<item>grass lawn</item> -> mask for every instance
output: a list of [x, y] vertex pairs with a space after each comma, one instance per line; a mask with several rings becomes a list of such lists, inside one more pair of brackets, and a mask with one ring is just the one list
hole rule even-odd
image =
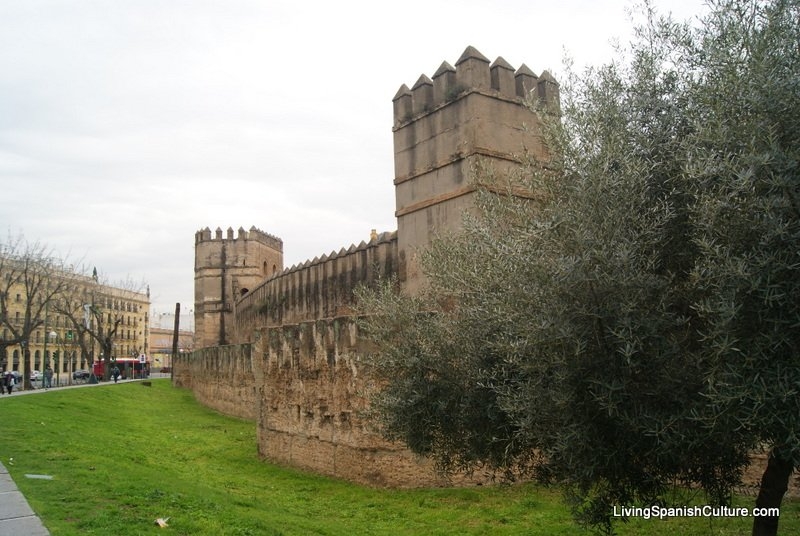
[[[336, 535], [576, 534], [591, 534], [574, 524], [557, 491], [530, 485], [487, 487], [464, 489], [376, 490], [268, 464], [257, 458], [254, 423], [222, 416], [196, 403], [190, 391], [175, 388], [166, 380], [153, 380], [150, 388], [134, 383], [52, 391], [35, 395], [0, 398], [0, 459], [53, 536], [70, 535]], [[639, 519], [617, 527], [620, 534], [731, 535], [749, 533], [752, 518], [678, 518], [667, 521]], [[800, 534], [800, 501], [791, 501], [783, 505], [780, 533]], [[169, 517], [169, 527], [159, 529], [154, 520]], [[25, 474], [51, 475], [53, 480], [29, 479]], [[752, 507], [753, 498], [743, 498], [740, 505]]]

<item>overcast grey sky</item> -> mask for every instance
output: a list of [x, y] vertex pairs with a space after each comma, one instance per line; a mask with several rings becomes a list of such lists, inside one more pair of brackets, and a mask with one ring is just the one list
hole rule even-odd
[[[286, 267], [367, 239], [371, 230], [395, 230], [391, 100], [402, 83], [412, 86], [421, 73], [431, 76], [443, 60], [453, 64], [469, 44], [493, 61], [499, 55], [516, 68], [523, 62], [537, 74], [546, 68], [558, 76], [566, 50], [580, 66], [609, 60], [612, 38], [629, 41], [630, 24], [625, 0], [493, 1], [482, 0], [381, 2], [270, 0], [100, 0], [90, 1], [0, 0], [0, 223], [4, 241], [9, 232], [49, 246], [61, 256], [93, 266], [112, 283], [128, 279], [150, 284], [153, 314], [193, 308], [194, 233], [201, 228], [256, 227], [283, 238]], [[703, 5], [699, 0], [657, 0], [656, 4], [683, 19], [697, 14]]]

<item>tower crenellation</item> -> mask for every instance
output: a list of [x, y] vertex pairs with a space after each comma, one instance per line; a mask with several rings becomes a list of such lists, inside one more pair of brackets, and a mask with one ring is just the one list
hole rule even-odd
[[487, 90], [491, 87], [490, 62], [485, 56], [472, 46], [468, 46], [457, 61], [455, 65], [457, 83], [467, 88], [478, 90]]
[[448, 63], [444, 61], [437, 70], [432, 77], [434, 86], [433, 105], [437, 106], [451, 99], [459, 89], [456, 80], [456, 69]]
[[502, 95], [511, 98], [517, 97], [515, 78], [515, 70], [504, 58], [498, 57], [492, 64], [490, 68], [490, 79], [491, 87]]
[[433, 81], [423, 73], [411, 89], [412, 96], [413, 110], [414, 116], [428, 111], [433, 107]]
[[412, 94], [410, 89], [403, 83], [393, 99], [393, 108], [395, 120], [395, 125], [399, 122], [405, 122], [411, 119], [413, 115], [412, 110]]
[[481, 92], [492, 93], [509, 99], [524, 100], [534, 97], [540, 102], [550, 105], [557, 105], [559, 98], [558, 84], [548, 71], [543, 71], [542, 76], [538, 76], [523, 63], [517, 70], [499, 55], [492, 63], [474, 47], [468, 46], [453, 67], [445, 60], [430, 78], [423, 73], [411, 89], [403, 83], [393, 99], [394, 107], [394, 125], [397, 127], [450, 102], [469, 92]]
[[515, 91], [518, 96], [523, 96], [529, 94], [537, 89], [538, 77], [528, 66], [523, 63], [519, 68], [515, 74]]
[[537, 84], [537, 90], [539, 101], [551, 109], [558, 110], [560, 101], [559, 88], [558, 84], [556, 80], [549, 71], [545, 70], [538, 79]]
[[229, 227], [225, 233], [226, 237], [223, 237], [223, 230], [219, 227], [215, 230], [213, 238], [209, 226], [197, 231], [195, 235], [195, 243], [199, 244], [204, 242], [217, 241], [254, 241], [273, 248], [282, 251], [283, 247], [283, 241], [278, 237], [253, 226], [248, 231], [241, 227], [236, 231], [236, 236], [234, 236], [233, 227]]

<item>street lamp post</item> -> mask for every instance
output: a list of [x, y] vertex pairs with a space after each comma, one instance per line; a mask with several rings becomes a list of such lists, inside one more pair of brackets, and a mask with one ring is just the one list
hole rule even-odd
[[[40, 381], [42, 382], [41, 386], [44, 387], [44, 379], [43, 375], [48, 361], [48, 352], [47, 348], [48, 340], [48, 336], [46, 322], [46, 315], [45, 318], [45, 327], [44, 325], [45, 332], [43, 344], [43, 350], [42, 361], [40, 365]], [[24, 356], [24, 350], [23, 353]]]
[[68, 386], [73, 384], [75, 369], [75, 362], [74, 351], [71, 346], [69, 352], [66, 351], [66, 344], [64, 344], [65, 352], [66, 356], [64, 356], [68, 358], [68, 368], [67, 372], [68, 376]]

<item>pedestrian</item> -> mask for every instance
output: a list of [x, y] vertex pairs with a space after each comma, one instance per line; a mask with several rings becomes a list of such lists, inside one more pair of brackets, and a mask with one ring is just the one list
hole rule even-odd
[[47, 366], [44, 372], [44, 386], [47, 390], [48, 389], [52, 386], [52, 381], [53, 371], [50, 365], [47, 365]]
[[112, 375], [115, 383], [117, 383], [118, 380], [120, 375], [120, 371], [116, 364], [112, 370]]
[[12, 393], [13, 388], [15, 384], [15, 379], [13, 374], [9, 371], [7, 372], [6, 373], [5, 382], [5, 386], [7, 390], [8, 395], [11, 395]]

